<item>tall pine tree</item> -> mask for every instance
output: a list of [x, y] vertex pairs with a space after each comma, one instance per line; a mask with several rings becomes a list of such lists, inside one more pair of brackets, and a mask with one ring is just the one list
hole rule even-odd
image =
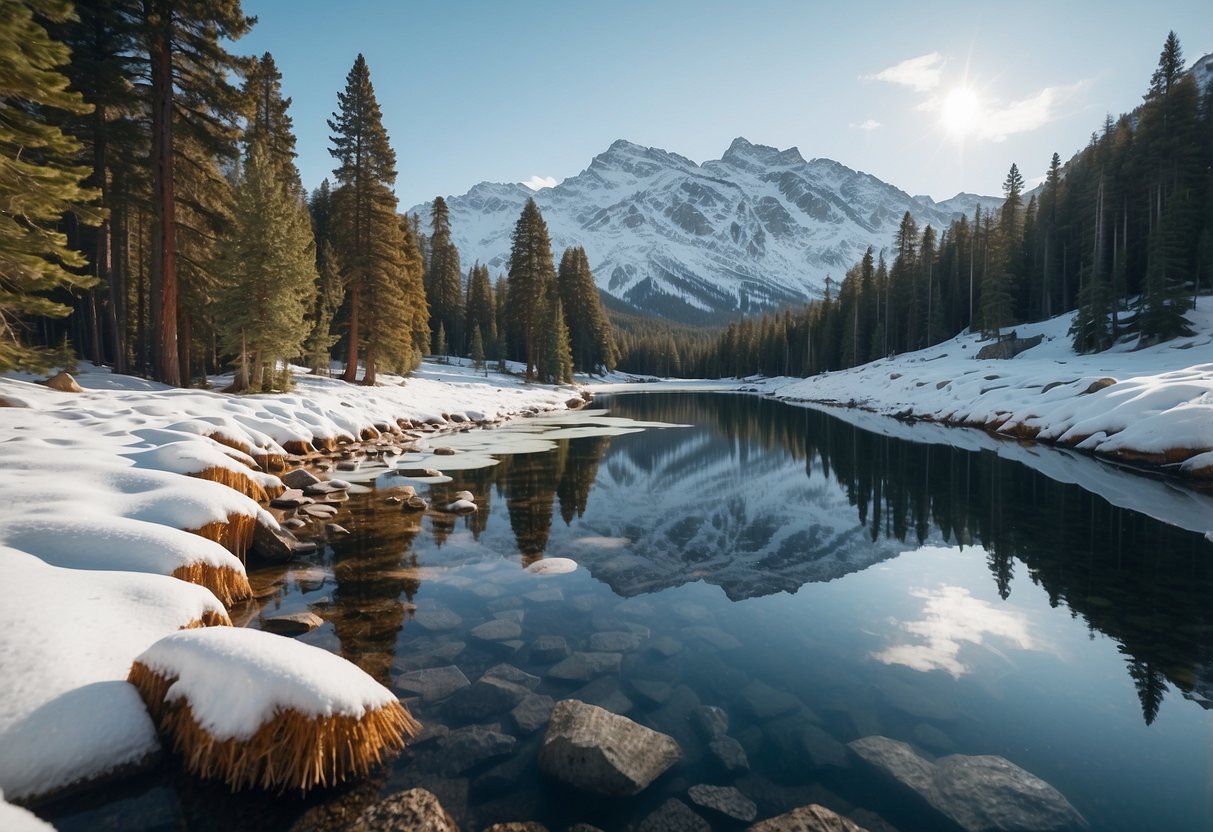
[[507, 289], [507, 312], [508, 324], [518, 348], [517, 354], [526, 362], [526, 378], [529, 382], [535, 378], [535, 367], [542, 344], [541, 335], [544, 321], [541, 315], [543, 304], [539, 301], [546, 296], [549, 287], [556, 278], [547, 226], [533, 199], [528, 200], [514, 228], [509, 266]]
[[609, 321], [601, 305], [601, 299], [583, 247], [565, 249], [555, 278], [570, 336], [574, 367], [582, 372], [597, 373], [614, 369], [617, 355]]

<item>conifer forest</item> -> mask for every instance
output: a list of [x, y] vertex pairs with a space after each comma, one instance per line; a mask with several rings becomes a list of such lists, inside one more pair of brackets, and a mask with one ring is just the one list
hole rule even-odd
[[[1104, 121], [1069, 161], [1053, 152], [1043, 184], [1029, 191], [1017, 162], [1009, 162], [1001, 203], [982, 207], [942, 228], [919, 227], [907, 211], [889, 250], [871, 248], [838, 279], [827, 278], [821, 299], [713, 328], [693, 328], [604, 306], [585, 249], [571, 246], [555, 259], [544, 218], [532, 200], [517, 219], [507, 270], [495, 276], [485, 264], [460, 262], [445, 201], [435, 197], [430, 216], [403, 215], [393, 191], [399, 167], [364, 56], [356, 56], [326, 124], [294, 124], [274, 56], [245, 57], [229, 50], [255, 23], [235, 0], [109, 0], [73, 6], [65, 0], [15, 0], [0, 7], [0, 71], [6, 96], [0, 139], [0, 369], [36, 369], [81, 358], [180, 387], [199, 383], [211, 374], [235, 372], [234, 390], [274, 390], [289, 386], [288, 361], [341, 373], [346, 381], [374, 384], [379, 371], [407, 373], [426, 355], [466, 357], [479, 366], [513, 360], [525, 364], [528, 379], [568, 382], [574, 372], [620, 371], [667, 376], [813, 375], [936, 344], [966, 329], [1005, 339], [1018, 325], [1078, 309], [1070, 335], [1080, 352], [1100, 351], [1129, 337], [1150, 345], [1184, 333], [1194, 296], [1213, 287], [1213, 87], [1201, 95], [1174, 32], [1167, 36], [1139, 108]], [[333, 175], [308, 194], [294, 160], [298, 130], [328, 132]]]

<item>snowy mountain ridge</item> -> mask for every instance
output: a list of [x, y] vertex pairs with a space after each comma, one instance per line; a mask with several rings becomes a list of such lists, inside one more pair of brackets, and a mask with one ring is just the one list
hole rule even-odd
[[[700, 322], [799, 302], [822, 295], [827, 277], [839, 280], [870, 244], [878, 250], [890, 246], [903, 214], [908, 210], [921, 226], [929, 223], [940, 229], [961, 213], [972, 213], [974, 206], [995, 207], [1002, 199], [963, 193], [941, 203], [924, 196], [915, 197], [879, 179], [823, 157], [806, 161], [795, 147], [781, 150], [736, 138], [720, 159], [698, 163], [675, 153], [618, 139], [579, 174], [535, 193], [522, 184], [480, 183], [463, 195], [448, 197], [452, 233], [466, 270], [475, 261], [487, 263], [495, 275], [507, 270], [512, 228], [526, 200], [533, 197], [547, 220], [556, 259], [566, 246], [584, 245], [600, 289], [636, 308], [687, 322]], [[428, 222], [429, 202], [410, 208]]]

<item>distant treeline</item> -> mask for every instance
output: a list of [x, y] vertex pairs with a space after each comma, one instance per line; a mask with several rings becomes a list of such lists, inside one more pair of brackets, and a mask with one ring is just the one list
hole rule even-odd
[[1196, 295], [1213, 287], [1213, 83], [1202, 94], [1193, 73], [1186, 73], [1178, 37], [1169, 33], [1140, 108], [1115, 120], [1109, 115], [1085, 148], [1064, 165], [1054, 153], [1041, 190], [1024, 202], [1024, 181], [1015, 163], [1006, 176], [1002, 205], [959, 218], [940, 233], [930, 226], [920, 230], [908, 212], [903, 217], [888, 260], [871, 248], [838, 282], [827, 278], [824, 297], [802, 308], [741, 320], [710, 335], [673, 328], [634, 335], [622, 343], [620, 369], [636, 373], [691, 376], [806, 375], [854, 366], [886, 355], [924, 348], [968, 329], [993, 337], [1005, 336], [1012, 327], [1077, 309], [1070, 335], [1078, 352], [1100, 351], [1129, 336], [1145, 346], [1187, 332], [1186, 314]]

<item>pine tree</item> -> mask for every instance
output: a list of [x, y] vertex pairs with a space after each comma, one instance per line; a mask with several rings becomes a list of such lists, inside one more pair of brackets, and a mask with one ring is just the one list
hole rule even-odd
[[304, 345], [305, 355], [312, 373], [328, 375], [331, 358], [331, 350], [339, 338], [334, 331], [334, 319], [341, 304], [343, 292], [340, 264], [335, 251], [329, 241], [320, 242], [316, 266], [317, 278], [315, 297], [308, 319], [309, 333]]
[[243, 139], [246, 157], [255, 145], [260, 145], [266, 161], [274, 170], [276, 176], [285, 181], [297, 191], [302, 193], [302, 183], [295, 161], [296, 153], [292, 119], [288, 112], [291, 102], [291, 98], [283, 98], [281, 90], [282, 77], [271, 54], [267, 51], [262, 57], [251, 62], [241, 94], [241, 103], [246, 122]]
[[475, 369], [485, 369], [486, 365], [485, 362], [486, 358], [480, 326], [473, 326], [472, 331], [470, 349], [470, 355]]
[[440, 326], [448, 336], [450, 346], [455, 354], [462, 354], [461, 337], [463, 313], [462, 305], [462, 279], [459, 254], [450, 237], [449, 210], [444, 199], [439, 196], [432, 202], [429, 268], [426, 272], [425, 285], [430, 314], [429, 323], [431, 330], [437, 331]]
[[420, 357], [415, 343], [425, 326], [417, 320], [419, 310], [427, 316], [421, 276], [411, 277], [406, 248], [408, 240], [395, 213], [396, 199], [391, 190], [396, 178], [396, 156], [390, 145], [364, 57], [360, 53], [349, 73], [345, 91], [338, 94], [338, 110], [328, 122], [332, 132], [330, 154], [339, 162], [334, 174], [339, 185], [333, 196], [333, 233], [345, 272], [349, 308], [345, 381], [356, 381], [359, 356], [363, 354], [365, 366], [364, 384], [375, 384], [377, 362], [406, 371], [415, 367]]
[[588, 373], [614, 370], [617, 355], [609, 321], [601, 305], [601, 299], [583, 247], [567, 248], [562, 256], [556, 279], [559, 294], [570, 333], [572, 353], [575, 368]]
[[482, 338], [494, 328], [495, 316], [495, 305], [488, 266], [477, 263], [472, 268], [469, 275], [465, 313], [465, 325], [471, 333], [480, 330]]
[[543, 321], [539, 314], [542, 304], [535, 301], [545, 297], [555, 278], [550, 242], [546, 225], [533, 199], [528, 200], [514, 228], [509, 267], [507, 290], [507, 315], [509, 328], [515, 335], [519, 355], [523, 357], [527, 365], [526, 378], [528, 382], [535, 378], [535, 365], [542, 345], [541, 336]]
[[254, 387], [264, 388], [267, 375], [271, 377], [278, 363], [299, 354], [308, 331], [303, 324], [314, 300], [317, 279], [315, 252], [310, 219], [295, 185], [260, 141], [252, 146], [236, 187], [236, 202], [233, 228], [225, 246], [226, 284], [220, 288], [218, 301], [220, 341], [225, 352], [240, 354], [241, 369], [235, 389], [247, 388], [250, 376]]
[[[189, 331], [179, 333], [178, 226], [192, 227], [178, 220], [178, 168], [189, 169], [191, 164], [179, 165], [181, 157], [196, 161], [190, 151], [212, 158], [219, 155], [234, 156], [236, 92], [227, 79], [240, 69], [240, 61], [225, 50], [223, 42], [236, 40], [248, 31], [254, 20], [243, 16], [239, 0], [146, 0], [144, 7], [143, 45], [150, 67], [151, 156], [153, 229], [151, 275], [152, 349], [155, 379], [175, 386], [182, 384], [180, 341], [190, 342]], [[186, 175], [201, 173], [192, 180], [213, 179], [208, 170], [185, 171]], [[190, 259], [197, 268], [205, 268], [197, 258]]]
[[78, 93], [68, 91], [68, 80], [58, 68], [68, 61], [67, 48], [53, 41], [35, 17], [62, 22], [72, 15], [70, 4], [53, 0], [12, 0], [0, 5], [0, 89], [4, 90], [0, 133], [0, 370], [23, 366], [35, 367], [43, 365], [38, 351], [22, 343], [20, 335], [23, 316], [63, 317], [71, 310], [41, 294], [55, 288], [90, 287], [96, 280], [70, 271], [85, 266], [85, 258], [67, 247], [65, 236], [52, 228], [69, 211], [86, 222], [96, 222], [96, 215], [87, 207], [98, 195], [80, 184], [90, 171], [71, 163], [81, 146], [58, 127], [40, 117], [39, 109], [79, 115], [91, 111]]
[[573, 381], [573, 361], [569, 345], [570, 341], [562, 304], [556, 292], [550, 292], [544, 305], [546, 314], [544, 332], [545, 380], [552, 384], [567, 384]]
[[445, 327], [440, 320], [434, 338], [433, 356], [444, 363], [447, 363], [448, 349]]

